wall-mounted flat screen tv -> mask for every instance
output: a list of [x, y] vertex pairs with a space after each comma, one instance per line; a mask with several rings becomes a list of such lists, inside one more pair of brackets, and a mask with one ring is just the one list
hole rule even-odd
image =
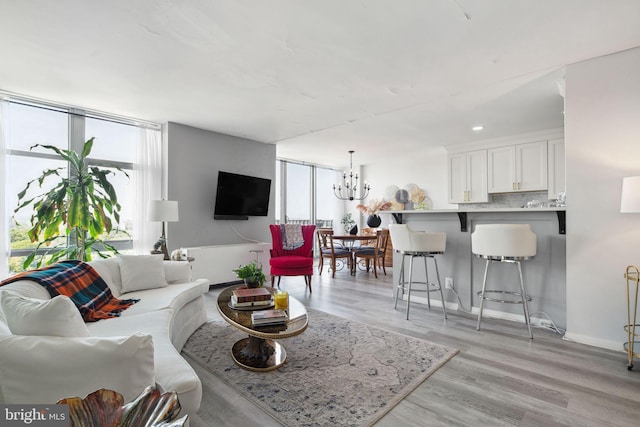
[[248, 219], [249, 216], [267, 216], [269, 203], [271, 180], [269, 179], [237, 174], [221, 171], [219, 171], [218, 176], [217, 189], [214, 213], [214, 219]]

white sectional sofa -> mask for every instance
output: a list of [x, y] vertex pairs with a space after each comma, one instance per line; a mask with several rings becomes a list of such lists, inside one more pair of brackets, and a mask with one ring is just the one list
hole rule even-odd
[[188, 337], [207, 320], [203, 295], [208, 291], [209, 285], [206, 279], [192, 280], [190, 266], [185, 262], [169, 262], [150, 256], [123, 256], [89, 262], [107, 283], [114, 296], [120, 299], [136, 298], [141, 300], [127, 309], [118, 317], [85, 323], [67, 304], [74, 304], [66, 297], [51, 298], [47, 290], [33, 281], [21, 280], [0, 287], [0, 402], [41, 404], [54, 403], [61, 398], [75, 396], [83, 397], [100, 388], [107, 388], [120, 392], [128, 402], [136, 397], [146, 386], [154, 384], [164, 391], [176, 391], [184, 414], [194, 414], [200, 406], [202, 394], [201, 382], [189, 364], [181, 357], [180, 352]]

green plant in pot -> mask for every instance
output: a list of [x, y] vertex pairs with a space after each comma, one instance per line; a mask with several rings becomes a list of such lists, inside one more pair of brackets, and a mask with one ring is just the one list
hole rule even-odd
[[[44, 254], [40, 254], [35, 266], [38, 269], [43, 263], [51, 264], [63, 259], [91, 260], [93, 250], [103, 257], [108, 256], [103, 253], [118, 253], [117, 249], [103, 240], [113, 231], [118, 229], [121, 208], [114, 188], [108, 179], [108, 175], [115, 174], [114, 169], [129, 177], [127, 173], [116, 167], [105, 169], [95, 166], [89, 165], [88, 159], [94, 143], [94, 137], [85, 142], [81, 153], [60, 149], [54, 146], [38, 144], [29, 149], [40, 147], [54, 152], [69, 166], [44, 170], [40, 176], [28, 182], [26, 186], [18, 195], [18, 205], [13, 214], [31, 206], [33, 211], [30, 220], [31, 227], [28, 232], [29, 239], [38, 245], [24, 261], [23, 268], [29, 268], [43, 245], [48, 248]], [[52, 189], [32, 197], [26, 193], [37, 184], [41, 189], [44, 182], [57, 178], [57, 182]]]
[[238, 269], [234, 269], [233, 271], [239, 279], [243, 279], [248, 288], [255, 288], [262, 287], [266, 278], [262, 270], [262, 265], [256, 261], [252, 261], [251, 263], [240, 266]]
[[341, 221], [345, 233], [348, 233], [351, 228], [356, 224], [355, 220], [353, 218], [351, 213], [345, 213], [342, 218]]

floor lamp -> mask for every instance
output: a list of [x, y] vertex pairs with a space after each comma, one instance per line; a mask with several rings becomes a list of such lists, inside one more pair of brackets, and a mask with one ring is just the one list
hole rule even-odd
[[[166, 222], [175, 222], [179, 221], [178, 202], [176, 201], [160, 200], [150, 200], [148, 208], [148, 220], [155, 222], [162, 222], [162, 234], [158, 241], [160, 252], [163, 253], [165, 261], [170, 259], [167, 247], [167, 243], [165, 225]], [[153, 246], [156, 250], [157, 244]]]
[[[640, 344], [640, 333], [636, 333], [637, 322], [640, 273], [637, 266], [629, 265], [626, 270], [625, 277], [627, 279], [626, 288], [627, 305], [628, 311], [627, 324], [623, 327], [627, 334], [627, 341], [622, 345], [628, 354], [628, 361], [627, 370], [633, 369], [633, 357], [640, 357], [634, 348], [635, 344]], [[640, 176], [623, 177], [620, 211], [622, 213], [640, 213]]]

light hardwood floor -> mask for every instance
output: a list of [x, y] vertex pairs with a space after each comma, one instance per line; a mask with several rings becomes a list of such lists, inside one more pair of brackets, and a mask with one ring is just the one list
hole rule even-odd
[[[405, 304], [400, 302], [397, 310], [393, 309], [391, 269], [377, 279], [372, 274], [360, 271], [353, 278], [345, 271], [338, 272], [333, 280], [325, 268], [323, 275], [313, 275], [312, 293], [306, 292], [303, 278], [283, 278], [280, 286], [308, 307], [452, 347], [461, 350], [458, 354], [422, 384], [383, 418], [377, 426], [590, 426], [640, 426], [640, 362], [636, 363], [636, 370], [628, 372], [626, 354], [569, 342], [550, 330], [534, 328], [534, 339], [529, 341], [525, 324], [485, 318], [481, 332], [475, 329], [476, 317], [459, 311], [449, 311], [449, 319], [443, 320], [441, 308], [412, 304], [410, 321], [405, 319]], [[249, 425], [276, 426], [280, 425], [216, 378], [194, 364], [202, 379], [207, 402], [191, 422], [191, 426], [242, 426]], [[206, 295], [210, 318], [220, 318], [214, 305], [220, 289], [213, 289]]]

